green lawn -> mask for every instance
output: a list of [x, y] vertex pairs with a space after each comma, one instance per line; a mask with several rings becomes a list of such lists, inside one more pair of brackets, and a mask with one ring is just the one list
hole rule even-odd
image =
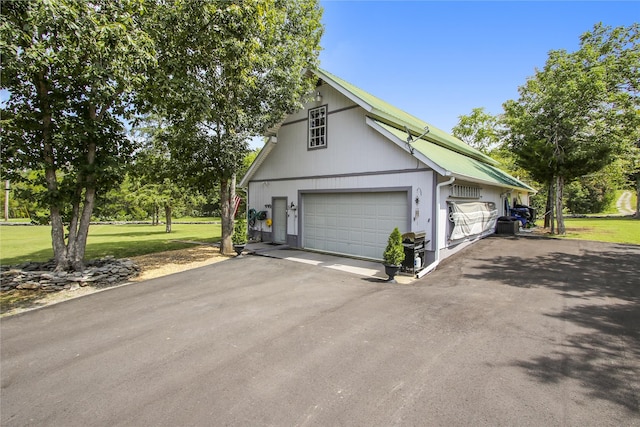
[[[175, 249], [180, 249], [193, 246], [192, 244], [177, 241], [206, 242], [210, 243], [219, 241], [221, 233], [220, 224], [174, 224], [170, 234], [164, 233], [164, 225], [153, 226], [129, 224], [125, 225], [92, 225], [89, 234], [86, 255], [87, 259], [99, 258], [110, 254], [118, 258], [123, 258]], [[9, 265], [27, 261], [45, 261], [53, 257], [49, 226], [0, 226], [0, 264]]]
[[[186, 248], [193, 245], [182, 241], [206, 242], [210, 243], [219, 241], [221, 232], [219, 224], [174, 224], [172, 233], [168, 234], [164, 232], [164, 226], [138, 225], [128, 224], [126, 225], [92, 225], [90, 230], [86, 258], [91, 259], [111, 255], [119, 258], [123, 258], [169, 250]], [[0, 263], [4, 265], [30, 261], [44, 261], [52, 257], [49, 226], [0, 226]], [[640, 245], [640, 220], [625, 218], [566, 218], [567, 234], [564, 238], [635, 244]]]
[[565, 218], [565, 223], [567, 234], [561, 237], [572, 239], [589, 240], [618, 243], [627, 243], [640, 245], [640, 220], [629, 218], [618, 218], [612, 217], [610, 218]]

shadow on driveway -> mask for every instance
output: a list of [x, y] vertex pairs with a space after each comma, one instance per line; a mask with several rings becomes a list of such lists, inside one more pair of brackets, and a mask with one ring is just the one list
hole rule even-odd
[[332, 268], [333, 260], [314, 264], [263, 257], [243, 257], [123, 287], [3, 319], [0, 325], [2, 369], [0, 373], [0, 422], [3, 426], [36, 425], [285, 425], [448, 426], [545, 425], [639, 425], [640, 353], [637, 263], [640, 258], [640, 247], [562, 240], [498, 237], [485, 239], [445, 260], [437, 270], [410, 284], [393, 285]]
[[[583, 332], [568, 335], [553, 353], [528, 360], [515, 360], [514, 365], [526, 370], [529, 375], [543, 383], [557, 384], [573, 379], [589, 390], [592, 397], [610, 401], [636, 413], [640, 412], [638, 381], [640, 373], [640, 246], [556, 240], [540, 240], [536, 251], [527, 255], [521, 254], [492, 256], [491, 261], [475, 265], [471, 272], [466, 273], [466, 277], [481, 280], [490, 280], [514, 287], [527, 288], [547, 288], [555, 291], [564, 298], [565, 303], [561, 311], [544, 313], [548, 317], [572, 323], [580, 328]], [[532, 247], [531, 241], [526, 241], [526, 247]], [[507, 246], [515, 245], [512, 239]]]

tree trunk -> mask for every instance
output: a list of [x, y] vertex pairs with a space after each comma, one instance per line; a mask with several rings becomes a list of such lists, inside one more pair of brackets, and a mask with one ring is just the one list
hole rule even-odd
[[555, 202], [557, 221], [557, 234], [562, 235], [566, 234], [566, 230], [564, 222], [563, 213], [563, 195], [564, 181], [564, 177], [559, 174], [556, 178], [556, 198]]
[[67, 270], [69, 267], [67, 256], [67, 249], [64, 240], [64, 227], [60, 210], [57, 206], [51, 204], [50, 209], [51, 235], [52, 239], [52, 244], [54, 255], [54, 260], [56, 264], [56, 271], [62, 271]]
[[235, 195], [235, 189], [236, 177], [233, 173], [230, 178], [221, 178], [220, 186], [221, 224], [222, 226], [220, 246], [220, 253], [231, 255], [235, 253], [233, 249], [232, 239], [233, 227], [233, 222], [232, 201]]
[[83, 205], [82, 214], [80, 218], [78, 230], [75, 245], [75, 250], [72, 256], [71, 263], [74, 270], [79, 271], [84, 270], [84, 260], [91, 218], [95, 201], [96, 190], [92, 183], [86, 190]]
[[38, 98], [42, 115], [41, 124], [43, 151], [43, 156], [45, 172], [45, 178], [49, 201], [52, 247], [57, 270], [62, 270], [67, 269], [67, 249], [64, 240], [64, 228], [59, 200], [59, 192], [56, 174], [56, 166], [53, 146], [52, 143], [52, 115], [49, 103], [49, 89], [45, 77], [46, 70], [42, 70], [34, 75], [34, 83], [38, 92]]
[[171, 233], [172, 229], [172, 208], [170, 204], [171, 203], [165, 203], [164, 207], [165, 211], [165, 225], [166, 225], [165, 229], [166, 233]]
[[80, 206], [82, 198], [84, 180], [84, 176], [80, 174], [77, 179], [76, 188], [72, 202], [72, 213], [69, 226], [68, 228], [69, 232], [67, 236], [67, 253], [68, 265], [73, 265], [72, 261], [74, 258], [77, 246], [78, 223], [80, 216]]
[[554, 188], [553, 184], [553, 180], [551, 180], [548, 185], [548, 189], [546, 202], [544, 220], [544, 224], [543, 228], [553, 228], [553, 192]]
[[5, 193], [4, 214], [4, 219], [6, 223], [9, 219], [9, 199], [10, 189], [9, 191], [10, 185], [10, 181], [6, 179], [5, 184]]

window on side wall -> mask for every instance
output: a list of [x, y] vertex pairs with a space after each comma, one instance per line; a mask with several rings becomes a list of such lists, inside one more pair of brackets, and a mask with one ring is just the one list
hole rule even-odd
[[309, 128], [308, 137], [308, 149], [326, 148], [327, 144], [327, 105], [308, 110], [309, 111], [308, 130]]

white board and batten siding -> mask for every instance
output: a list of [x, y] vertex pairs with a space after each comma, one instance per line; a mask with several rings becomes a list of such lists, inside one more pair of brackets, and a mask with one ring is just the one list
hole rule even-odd
[[395, 226], [405, 230], [409, 227], [408, 221], [410, 202], [407, 191], [395, 191], [393, 192], [354, 192], [332, 193], [311, 193], [302, 195], [303, 210], [302, 227], [302, 248], [311, 249], [372, 259], [381, 259], [389, 235]]
[[417, 161], [407, 154], [406, 150], [389, 143], [384, 137], [365, 123], [364, 111], [358, 108], [349, 109], [333, 113], [333, 108], [329, 108], [329, 114], [327, 120], [327, 148], [308, 149], [308, 121], [286, 121], [278, 131], [277, 142], [266, 160], [252, 178], [253, 181], [261, 181], [286, 178], [301, 178], [364, 174], [380, 171], [407, 170], [417, 168]]

